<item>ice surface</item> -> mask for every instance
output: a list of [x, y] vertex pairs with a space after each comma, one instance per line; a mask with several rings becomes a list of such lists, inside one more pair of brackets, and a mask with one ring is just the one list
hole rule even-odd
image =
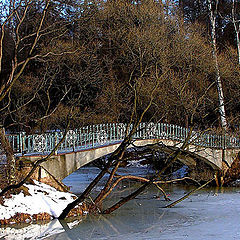
[[[0, 238], [7, 239], [24, 239], [67, 240], [81, 239], [102, 240], [134, 240], [138, 239], [143, 240], [155, 239], [168, 240], [240, 240], [240, 222], [239, 218], [240, 214], [240, 189], [236, 188], [220, 188], [222, 189], [207, 188], [198, 192], [169, 210], [162, 207], [167, 204], [163, 199], [160, 192], [153, 187], [150, 187], [135, 199], [131, 201], [112, 214], [101, 216], [88, 216], [81, 220], [66, 224], [68, 227], [62, 227], [58, 221], [52, 225], [31, 225], [28, 227], [20, 230], [11, 228], [1, 229], [1, 233]], [[66, 181], [75, 189], [81, 192], [83, 188], [80, 183], [84, 182], [84, 186], [92, 180], [97, 174], [96, 168], [87, 167], [77, 171], [74, 175], [70, 175]], [[174, 185], [163, 186], [167, 193], [172, 200], [176, 200], [192, 189], [186, 186]], [[147, 173], [146, 167], [145, 169], [130, 168], [128, 172], [127, 169], [121, 169], [121, 174]], [[125, 193], [126, 188], [123, 187], [118, 189], [119, 194]], [[110, 195], [110, 200], [114, 201], [114, 196]], [[156, 198], [155, 196], [161, 196]]]

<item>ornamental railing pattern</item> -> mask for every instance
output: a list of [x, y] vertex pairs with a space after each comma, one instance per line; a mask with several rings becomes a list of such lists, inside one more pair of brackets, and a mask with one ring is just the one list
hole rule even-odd
[[[126, 133], [127, 124], [119, 123], [112, 123], [108, 124], [100, 124], [83, 127], [79, 129], [69, 130], [63, 142], [57, 150], [59, 153], [82, 150], [121, 142], [124, 138]], [[63, 136], [63, 132], [59, 131], [51, 131], [41, 134], [27, 135], [23, 132], [16, 134], [7, 135], [8, 139], [16, 153], [27, 154], [45, 154], [53, 150], [56, 144], [60, 141]], [[172, 140], [178, 142], [182, 142], [186, 139], [189, 129], [175, 125], [163, 123], [141, 123], [133, 137], [135, 139], [149, 139]], [[191, 144], [204, 147], [221, 149], [240, 148], [240, 138], [228, 135], [222, 135], [193, 131], [190, 140]]]

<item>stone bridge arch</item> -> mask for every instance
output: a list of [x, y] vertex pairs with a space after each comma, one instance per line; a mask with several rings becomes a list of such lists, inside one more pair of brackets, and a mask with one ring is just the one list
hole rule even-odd
[[[54, 156], [48, 161], [40, 165], [53, 175], [58, 181], [63, 179], [81, 167], [99, 158], [109, 154], [113, 152], [120, 144], [120, 142], [103, 146], [84, 150], [72, 152], [58, 154]], [[201, 160], [211, 167], [214, 170], [218, 170], [222, 168], [222, 161], [223, 157], [230, 167], [239, 150], [235, 150], [233, 149], [226, 154], [222, 149], [215, 149], [204, 147], [197, 146], [193, 145], [189, 145], [187, 149], [181, 152], [179, 156], [179, 160], [185, 164], [189, 166], [196, 164], [196, 160]], [[166, 146], [163, 150], [167, 153], [171, 153], [179, 148], [180, 144], [178, 141], [173, 140], [147, 139], [143, 140], [141, 139], [134, 141], [134, 145], [139, 146], [145, 146], [151, 144], [162, 142]], [[22, 158], [34, 161], [44, 156], [38, 156], [25, 156]], [[44, 177], [44, 170], [41, 176]], [[129, 147], [133, 147], [131, 144]]]

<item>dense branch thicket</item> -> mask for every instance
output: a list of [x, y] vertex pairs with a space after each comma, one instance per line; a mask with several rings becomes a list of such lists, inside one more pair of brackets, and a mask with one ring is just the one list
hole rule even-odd
[[[1, 101], [1, 123], [6, 129], [10, 127], [14, 130], [25, 130], [29, 132], [39, 130], [44, 130], [63, 125], [69, 104], [75, 101], [74, 126], [95, 122], [128, 121], [131, 114], [129, 106], [134, 105], [132, 86], [137, 82], [136, 87], [140, 90], [138, 100], [141, 112], [150, 95], [150, 90], [157, 80], [159, 83], [154, 103], [144, 118], [145, 121], [161, 119], [165, 121], [188, 126], [192, 112], [197, 110], [195, 121], [198, 125], [203, 127], [212, 125], [218, 127], [219, 121], [217, 88], [214, 83], [215, 73], [209, 34], [209, 15], [206, 1], [180, 1], [169, 6], [159, 1], [147, 0], [135, 3], [119, 1], [104, 1], [99, 3], [87, 2], [76, 4], [66, 1], [19, 1], [15, 7], [18, 14], [6, 21], [3, 17], [1, 35], [2, 39], [1, 72], [1, 87], [8, 81], [14, 67], [16, 75], [21, 69], [21, 63], [30, 58], [24, 70]], [[231, 13], [231, 1], [220, 1], [216, 27], [218, 48], [218, 58], [221, 78], [223, 83], [227, 115], [230, 126], [235, 127], [239, 120], [239, 69], [233, 22], [228, 20]], [[43, 13], [43, 9], [47, 6], [47, 11], [37, 39], [37, 43], [31, 52]], [[14, 12], [14, 7], [9, 7], [1, 10], [6, 16], [8, 10]], [[50, 115], [48, 121], [38, 116]], [[207, 90], [204, 99], [197, 99]], [[18, 68], [13, 65], [17, 59]], [[72, 54], [62, 54], [70, 50]], [[57, 105], [59, 109], [54, 110]], [[231, 30], [231, 34], [226, 33]]]

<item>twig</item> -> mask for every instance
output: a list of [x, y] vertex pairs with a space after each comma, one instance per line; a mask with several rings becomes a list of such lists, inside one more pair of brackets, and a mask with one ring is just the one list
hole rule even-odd
[[[113, 190], [118, 184], [121, 181], [125, 179], [130, 179], [143, 182], [150, 182], [150, 180], [142, 177], [135, 176], [129, 175], [124, 175], [126, 176], [122, 176], [117, 179], [105, 194], [105, 195], [102, 196], [101, 201], [103, 201]], [[153, 182], [154, 186], [156, 186], [163, 194], [166, 201], [169, 201], [170, 200], [167, 196], [165, 192], [157, 183], [158, 182]]]
[[195, 183], [200, 186], [202, 185], [197, 181], [189, 177], [184, 177], [182, 178], [176, 179], [165, 181], [155, 181], [155, 183], [166, 184], [176, 182], [187, 180], [193, 181]]
[[203, 188], [214, 180], [215, 180], [215, 177], [213, 178], [198, 188], [189, 192], [189, 193], [179, 199], [172, 203], [164, 207], [165, 208], [171, 208], [177, 204], [184, 200], [194, 193]]

